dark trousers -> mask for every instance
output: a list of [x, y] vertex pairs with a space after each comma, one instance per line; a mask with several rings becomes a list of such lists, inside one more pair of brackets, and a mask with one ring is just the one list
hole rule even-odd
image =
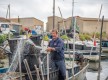
[[65, 80], [66, 78], [66, 68], [64, 60], [60, 60], [62, 61], [54, 61], [55, 65], [59, 70], [59, 80]]

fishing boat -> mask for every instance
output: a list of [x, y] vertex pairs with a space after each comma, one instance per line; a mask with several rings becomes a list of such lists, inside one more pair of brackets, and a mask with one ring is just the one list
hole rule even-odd
[[[91, 50], [92, 46], [93, 48], [93, 50], [97, 50], [98, 47], [93, 45], [88, 42], [89, 43], [86, 42], [82, 43], [82, 41], [76, 41], [75, 44], [75, 49], [78, 50]], [[68, 41], [69, 49], [73, 49], [73, 41]], [[67, 47], [67, 41], [64, 42], [66, 47]]]
[[[87, 59], [91, 61], [94, 61], [95, 62], [99, 60], [99, 52], [95, 51], [92, 51], [91, 56], [90, 54], [90, 50], [77, 50], [76, 52], [83, 55], [85, 59]], [[65, 51], [65, 55], [70, 52], [70, 54], [73, 54], [73, 51]]]
[[[11, 77], [13, 79], [22, 79], [22, 80], [26, 77], [27, 77], [31, 80], [38, 80], [37, 77], [37, 76], [40, 77], [40, 80], [43, 80], [42, 78], [44, 78], [44, 80], [48, 80], [47, 79], [47, 75], [48, 77], [47, 70], [47, 56], [46, 52], [42, 49], [42, 47], [35, 43], [36, 44], [34, 44], [33, 40], [34, 42], [33, 37], [31, 41], [30, 39], [30, 41], [23, 39], [25, 40], [19, 39], [12, 39], [9, 41], [11, 48], [10, 46], [10, 50], [12, 53], [8, 55], [9, 59], [10, 62], [9, 63], [10, 65], [4, 73], [2, 73], [2, 75], [1, 79], [4, 80], [9, 79]], [[85, 61], [83, 67], [75, 62], [74, 63], [74, 74], [75, 80], [84, 80], [86, 71], [88, 67], [88, 63], [86, 62]], [[55, 68], [53, 64], [50, 60], [50, 56], [49, 58], [49, 70], [50, 68], [49, 75], [50, 75], [49, 80], [58, 80], [58, 69], [56, 69], [56, 66]], [[68, 72], [67, 77], [67, 79], [70, 80], [72, 77], [73, 76], [72, 71], [72, 65], [69, 63], [72, 63], [72, 59], [70, 60], [65, 60], [66, 64], [67, 74]], [[21, 61], [21, 65], [18, 64], [19, 61], [18, 54], [19, 51], [23, 53], [20, 54]], [[39, 68], [39, 75], [36, 73], [38, 73], [37, 71]], [[37, 70], [35, 69], [35, 65], [37, 66]], [[40, 63], [39, 59], [41, 60], [42, 64]], [[19, 68], [19, 67], [21, 67], [21, 73]], [[18, 45], [21, 48], [21, 49], [20, 49], [19, 50]], [[17, 75], [13, 75], [14, 72]], [[19, 42], [17, 45], [17, 41]], [[31, 77], [30, 79], [30, 75], [31, 73]], [[22, 48], [23, 50], [24, 49], [23, 51], [21, 50]], [[38, 42], [40, 45], [39, 41]], [[20, 46], [23, 45], [25, 46]], [[27, 43], [25, 42], [27, 41]], [[36, 37], [35, 38], [36, 40]], [[20, 78], [21, 77], [23, 78]]]
[[[15, 79], [24, 80], [24, 78], [30, 80], [58, 80], [58, 73], [59, 75], [58, 71], [59, 71], [55, 66], [51, 60], [50, 58], [51, 54], [48, 54], [42, 46], [40, 45], [41, 39], [39, 36], [35, 36], [37, 37], [32, 37], [29, 39], [20, 39], [22, 38], [9, 39], [10, 53], [8, 53], [9, 65], [8, 69], [3, 73], [1, 74], [2, 76], [0, 78], [2, 80], [14, 79], [15, 80]], [[66, 66], [66, 79], [69, 80], [73, 79], [76, 80], [84, 80], [86, 77], [86, 72], [89, 64], [88, 61], [84, 61], [82, 64], [78, 64], [75, 60], [74, 62], [74, 58], [73, 56], [73, 60], [70, 56], [68, 60], [65, 60]], [[53, 29], [54, 27], [54, 19], [53, 21]], [[15, 73], [16, 73], [16, 75], [12, 75]], [[55, 13], [52, 15], [55, 16]], [[54, 7], [53, 9], [55, 9]]]
[[[108, 56], [108, 40], [102, 40], [101, 44], [102, 42], [102, 48], [101, 46], [102, 52], [101, 57], [102, 59], [106, 59]], [[97, 50], [100, 50], [100, 48], [97, 48]], [[100, 47], [100, 44], [99, 45]]]

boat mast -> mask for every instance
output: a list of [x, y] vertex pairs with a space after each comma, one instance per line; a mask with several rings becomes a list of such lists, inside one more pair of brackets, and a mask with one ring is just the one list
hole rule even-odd
[[9, 5], [8, 6], [6, 14], [6, 20], [8, 16]]
[[[9, 13], [9, 22], [11, 23], [10, 17], [10, 4], [8, 5]], [[9, 29], [8, 39], [10, 39], [10, 31]], [[10, 27], [11, 25], [10, 23]]]
[[[74, 27], [74, 31], [73, 42], [73, 55], [72, 68], [72, 73], [73, 75], [72, 80], [74, 80], [74, 61], [75, 49], [75, 26], [73, 20], [74, 8], [74, 0], [72, 0], [72, 27]], [[75, 21], [76, 23], [76, 20]]]
[[74, 26], [73, 21], [74, 23], [73, 19], [74, 9], [74, 0], [72, 0], [72, 23], [71, 30]]
[[53, 30], [55, 27], [55, 0], [53, 0]]
[[9, 5], [9, 22], [10, 20], [10, 3]]
[[100, 75], [101, 69], [100, 71], [101, 66], [101, 62], [100, 61], [101, 61], [101, 57], [102, 49], [101, 50], [102, 44], [102, 32], [103, 28], [104, 16], [102, 16], [102, 20], [101, 27], [100, 40], [100, 50], [99, 59], [99, 64], [98, 73], [97, 80], [100, 80]]

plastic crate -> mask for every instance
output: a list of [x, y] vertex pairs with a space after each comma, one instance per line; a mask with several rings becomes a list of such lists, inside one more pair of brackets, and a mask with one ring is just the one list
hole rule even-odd
[[14, 50], [16, 50], [17, 43], [17, 39], [10, 39], [12, 40], [8, 40], [9, 45], [11, 53], [12, 52], [13, 54]]
[[8, 69], [9, 68], [0, 68], [0, 73], [6, 73]]
[[[74, 74], [75, 74], [79, 72], [80, 68], [79, 66], [75, 67], [74, 68]], [[71, 77], [73, 74], [72, 73], [72, 69], [67, 69], [68, 73], [68, 77]]]
[[42, 36], [41, 35], [39, 36], [33, 36], [29, 38], [36, 44], [36, 45], [41, 46]]

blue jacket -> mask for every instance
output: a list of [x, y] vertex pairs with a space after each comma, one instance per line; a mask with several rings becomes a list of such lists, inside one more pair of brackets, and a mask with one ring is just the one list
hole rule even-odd
[[64, 60], [64, 41], [63, 43], [62, 39], [58, 38], [55, 40], [51, 39], [53, 40], [50, 41], [48, 46], [51, 47], [55, 48], [55, 51], [52, 51], [51, 54], [51, 58], [53, 61], [57, 61]]

